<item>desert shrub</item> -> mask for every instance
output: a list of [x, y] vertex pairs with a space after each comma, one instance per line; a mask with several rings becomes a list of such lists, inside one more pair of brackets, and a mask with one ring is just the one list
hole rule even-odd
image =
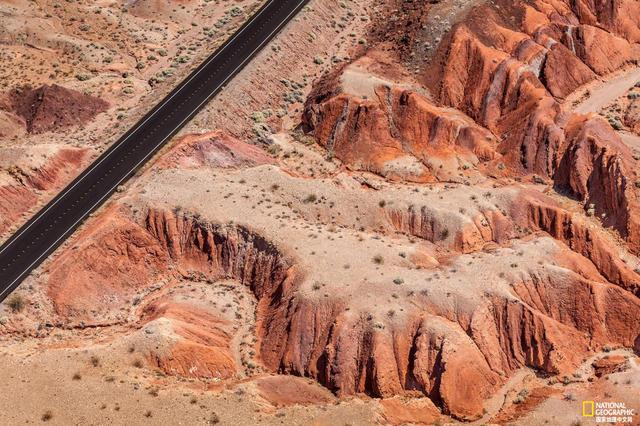
[[24, 299], [19, 295], [14, 295], [8, 300], [7, 304], [12, 311], [12, 312], [17, 313], [15, 312], [20, 312], [24, 309], [25, 305]]

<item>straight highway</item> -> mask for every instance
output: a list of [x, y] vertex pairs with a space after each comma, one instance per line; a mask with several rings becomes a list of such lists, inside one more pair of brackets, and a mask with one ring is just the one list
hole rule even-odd
[[86, 218], [103, 204], [117, 188], [131, 177], [192, 118], [304, 7], [308, 0], [268, 0], [237, 32], [104, 153], [9, 239], [0, 249], [0, 301], [4, 300], [15, 288], [79, 227]]

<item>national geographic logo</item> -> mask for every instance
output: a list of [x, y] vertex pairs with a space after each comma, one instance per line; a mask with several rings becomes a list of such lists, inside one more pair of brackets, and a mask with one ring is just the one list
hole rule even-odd
[[630, 424], [634, 421], [635, 411], [634, 409], [627, 408], [625, 402], [614, 402], [582, 401], [582, 417], [588, 417], [595, 418], [596, 423], [607, 423]]
[[595, 402], [593, 401], [583, 401], [582, 406], [582, 416], [585, 417], [594, 417], [595, 415]]

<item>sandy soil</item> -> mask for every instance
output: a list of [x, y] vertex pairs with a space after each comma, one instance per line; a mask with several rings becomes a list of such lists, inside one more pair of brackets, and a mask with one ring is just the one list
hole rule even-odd
[[[4, 367], [0, 375], [3, 383], [0, 387], [5, 395], [0, 403], [2, 424], [43, 423], [58, 425], [80, 424], [107, 425], [126, 425], [171, 424], [175, 425], [254, 424], [278, 425], [283, 424], [303, 424], [326, 425], [347, 423], [355, 425], [371, 425], [377, 417], [377, 403], [354, 400], [336, 405], [276, 407], [265, 400], [253, 384], [242, 385], [218, 392], [207, 391], [200, 383], [179, 381], [160, 377], [131, 365], [121, 365], [127, 359], [133, 364], [136, 355], [119, 356], [115, 361], [106, 360], [111, 348], [96, 347], [73, 350], [49, 350], [45, 353], [28, 354], [23, 343], [16, 349], [6, 345], [0, 357]], [[94, 368], [91, 356], [99, 358], [100, 365]]]
[[640, 70], [634, 67], [623, 70], [589, 84], [574, 93], [570, 98], [565, 101], [565, 107], [570, 104], [573, 111], [583, 114], [599, 114], [610, 122], [616, 129], [622, 141], [636, 153], [640, 153], [640, 135], [634, 133], [632, 129], [625, 129], [622, 123], [624, 119], [621, 115], [622, 108], [628, 107], [630, 94], [640, 81]]
[[[295, 378], [274, 386], [262, 386], [261, 372], [239, 369], [233, 383], [217, 385], [215, 381], [189, 380], [154, 373], [146, 364], [141, 368], [136, 366], [156, 347], [146, 345], [147, 338], [165, 332], [164, 320], [147, 324], [137, 333], [130, 334], [130, 329], [140, 327], [135, 303], [131, 314], [118, 313], [112, 318], [95, 319], [101, 326], [94, 330], [86, 327], [87, 322], [75, 321], [72, 328], [45, 327], [26, 319], [20, 327], [32, 328], [39, 337], [30, 348], [23, 334], [5, 334], [3, 362], [12, 367], [3, 370], [5, 385], [17, 380], [22, 385], [12, 388], [12, 397], [3, 399], [3, 422], [48, 422], [54, 424], [148, 424], [153, 421], [168, 424], [217, 424], [255, 423], [270, 424], [371, 424], [379, 419], [380, 407], [376, 401], [346, 400], [335, 403], [331, 394], [327, 404], [317, 404], [328, 392], [315, 382], [298, 384], [287, 390]], [[270, 48], [265, 50], [191, 125], [191, 130], [222, 127], [239, 134], [254, 134], [261, 126], [288, 126], [292, 117], [299, 113], [314, 76], [331, 66], [331, 57], [342, 58], [359, 45], [355, 34], [364, 34], [361, 18], [366, 19], [365, 2], [354, 3], [357, 18], [349, 15], [350, 26], [321, 28], [317, 23], [327, 21], [336, 5], [313, 1], [306, 11]], [[124, 63], [118, 71], [99, 72], [86, 82], [80, 82], [73, 76], [66, 80], [71, 87], [102, 95], [117, 106], [82, 128], [56, 133], [55, 138], [84, 147], [89, 140], [97, 152], [108, 145], [108, 139], [116, 136], [119, 131], [106, 123], [115, 121], [122, 130], [132, 123], [149, 102], [177, 81], [184, 72], [179, 72], [154, 86], [153, 92], [145, 88], [147, 77], [153, 73], [146, 67], [139, 72], [124, 55]], [[245, 344], [251, 333], [252, 304], [248, 304], [252, 296], [231, 292], [220, 282], [222, 292], [213, 294], [206, 307], [233, 324], [230, 355], [237, 366], [250, 365], [255, 349]], [[165, 37], [167, 59], [173, 56], [173, 45], [196, 43], [198, 30], [220, 18], [220, 14], [209, 15], [206, 7], [189, 5], [177, 17], [161, 16], [169, 21], [179, 21], [169, 26], [177, 38]], [[130, 72], [132, 94], [98, 92], [93, 88], [114, 86], [124, 71]], [[151, 11], [143, 7], [131, 20], [143, 27], [166, 8]], [[25, 169], [46, 165], [46, 155], [22, 154]], [[317, 65], [309, 54], [311, 45], [325, 52], [326, 65]], [[29, 144], [47, 152], [41, 142], [53, 136], [49, 134], [28, 136]], [[139, 295], [145, 307], [150, 300], [162, 300], [162, 293], [152, 292]], [[274, 111], [264, 124], [254, 118], [254, 111]], [[164, 289], [170, 293], [185, 285], [184, 280], [178, 279]], [[155, 344], [163, 348], [177, 331], [168, 328], [167, 340], [159, 339]], [[249, 90], [261, 78], [269, 89], [258, 92]], [[187, 64], [195, 64], [206, 52], [198, 48]], [[320, 169], [329, 167], [320, 153], [313, 167]], [[290, 64], [291, 50], [300, 53], [297, 64]], [[11, 147], [12, 159], [22, 149]], [[237, 18], [223, 28], [230, 32]], [[311, 400], [297, 399], [296, 394], [310, 396]], [[282, 145], [295, 143], [286, 135]], [[16, 145], [16, 140], [4, 140], [5, 145]], [[46, 306], [50, 303], [43, 299], [35, 306]], [[92, 355], [99, 359], [99, 365], [94, 368]], [[191, 19], [197, 19], [198, 26], [190, 27]], [[37, 80], [26, 80], [35, 85], [46, 81]], [[163, 69], [163, 64], [153, 66], [154, 71]], [[225, 3], [220, 5], [221, 11], [230, 9]], [[186, 31], [184, 35], [176, 33], [182, 26]], [[242, 382], [248, 373], [253, 381]], [[279, 109], [284, 109], [284, 115], [276, 116]], [[160, 63], [166, 57], [156, 55]], [[292, 67], [301, 71], [291, 74]], [[4, 157], [12, 165], [18, 164]]]
[[571, 109], [576, 112], [583, 114], [600, 112], [603, 108], [612, 103], [625, 94], [640, 80], [640, 70], [634, 67], [616, 73], [603, 79], [589, 84], [577, 91], [569, 98], [565, 99], [565, 105], [571, 105]]
[[[11, 214], [12, 226], [0, 228], [2, 239], [14, 230], [125, 131], [130, 127], [232, 33], [263, 2], [254, 0], [235, 2], [217, 2], [187, 1], [178, 5], [168, 2], [140, 1], [125, 5], [115, 2], [100, 4], [66, 3], [62, 5], [48, 2], [41, 5], [24, 1], [0, 2], [0, 11], [3, 15], [3, 26], [0, 30], [0, 58], [5, 65], [0, 74], [0, 134], [0, 149], [24, 149], [27, 157], [39, 156], [38, 146], [57, 144], [61, 149], [73, 147], [86, 150], [87, 154], [80, 167], [76, 164], [67, 164], [68, 172], [43, 191], [26, 188], [34, 197], [28, 208], [19, 207]], [[27, 86], [35, 88], [54, 83], [68, 89], [94, 96], [108, 102], [110, 109], [82, 125], [35, 134], [26, 133], [20, 118], [2, 108], [4, 95], [14, 89]], [[55, 152], [51, 152], [47, 159], [55, 161]], [[21, 184], [14, 182], [8, 185], [9, 190]]]
[[[0, 307], [0, 329], [3, 399], [0, 403], [0, 422], [71, 424], [517, 424], [589, 424], [578, 417], [582, 399], [621, 400], [640, 409], [637, 348], [638, 272], [635, 189], [623, 184], [635, 178], [635, 153], [625, 151], [607, 122], [621, 98], [631, 107], [637, 68], [603, 76], [576, 92], [561, 106], [547, 90], [549, 76], [561, 78], [581, 61], [568, 50], [554, 54], [546, 37], [556, 36], [551, 9], [513, 13], [511, 2], [402, 2], [312, 0], [307, 8], [161, 152], [22, 285], [11, 300]], [[120, 71], [95, 71], [87, 81], [68, 75], [73, 87], [98, 94], [129, 110], [112, 109], [81, 128], [55, 134], [85, 148], [82, 138], [116, 120], [124, 129], [154, 96], [170, 86], [179, 72], [150, 88], [148, 82], [169, 60], [138, 70], [135, 65], [148, 51], [116, 57], [131, 73], [131, 83], [123, 83]], [[203, 29], [222, 15], [207, 15], [211, 3], [134, 3], [125, 12], [111, 4], [108, 16], [123, 18], [131, 32], [122, 42], [131, 49], [138, 35], [150, 33], [149, 44], [185, 42], [188, 64], [197, 62]], [[43, 144], [48, 135], [27, 136], [29, 151], [10, 138], [1, 183], [35, 180], [31, 167], [46, 168], [59, 143]], [[21, 40], [25, 23], [13, 11], [10, 25], [0, 35]], [[502, 13], [527, 18], [525, 28], [509, 29], [514, 20], [487, 21]], [[534, 65], [542, 53], [555, 67], [545, 80]], [[91, 156], [108, 143], [105, 133], [94, 134]], [[586, 118], [561, 113], [563, 108], [595, 113]], [[217, 14], [241, 3], [215, 2]], [[629, 128], [618, 131], [629, 144], [637, 143]], [[636, 44], [633, 28], [620, 24], [630, 42]], [[86, 30], [73, 26], [74, 38], [96, 27], [94, 20]], [[468, 26], [453, 35], [450, 29], [461, 19]], [[114, 90], [97, 91], [100, 82], [108, 82]], [[115, 111], [126, 117], [109, 121]], [[127, 98], [122, 87], [134, 88]], [[37, 39], [39, 50], [49, 42]], [[407, 12], [399, 19], [395, 7]]]

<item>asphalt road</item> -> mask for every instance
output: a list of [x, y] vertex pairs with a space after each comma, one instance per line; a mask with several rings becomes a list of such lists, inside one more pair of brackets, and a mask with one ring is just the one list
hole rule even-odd
[[82, 224], [83, 220], [103, 204], [118, 187], [128, 179], [174, 135], [291, 20], [309, 0], [270, 0], [224, 44], [175, 89], [76, 179], [11, 237], [0, 249], [0, 301], [4, 300], [18, 285]]

